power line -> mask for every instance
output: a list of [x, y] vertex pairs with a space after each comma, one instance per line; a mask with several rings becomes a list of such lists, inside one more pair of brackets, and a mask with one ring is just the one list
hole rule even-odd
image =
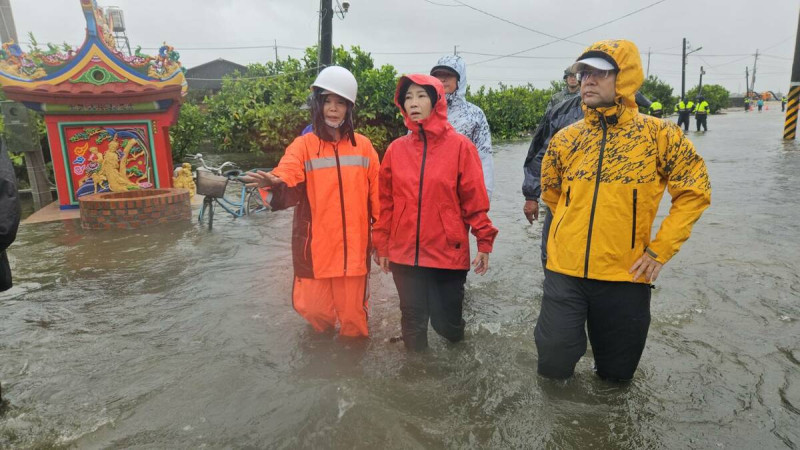
[[[318, 70], [321, 66], [315, 66], [313, 67], [309, 67], [305, 69], [297, 71], [271, 75], [248, 77], [232, 77], [232, 79], [239, 80], [266, 79], [270, 79], [279, 77], [299, 74], [307, 72], [313, 70]], [[201, 78], [187, 77], [186, 80], [201, 81], [223, 81], [225, 78]]]
[[582, 43], [567, 40], [567, 38], [560, 38], [557, 36], [534, 29], [517, 23], [493, 14], [470, 5], [463, 2], [459, 0], [453, 0], [463, 6], [486, 15], [504, 22], [529, 31], [548, 37], [582, 46], [587, 45]]
[[[275, 45], [257, 45], [253, 46], [239, 46], [217, 47], [184, 47], [172, 46], [180, 51], [209, 50], [233, 50], [254, 49], [258, 49], [275, 48]], [[277, 46], [277, 48], [283, 49], [300, 50], [304, 51], [306, 48], [287, 46]], [[160, 47], [142, 47], [143, 50], [156, 50], [160, 49]]]
[[431, 1], [432, 0], [422, 0], [424, 1], [431, 4], [439, 6], [450, 7], [461, 7], [462, 5], [443, 4]]
[[655, 2], [612, 20], [605, 22], [601, 24], [578, 32], [561, 39], [557, 39], [531, 48], [505, 55], [498, 57], [477, 62], [471, 64], [474, 65], [481, 64], [492, 61], [513, 56], [550, 45], [593, 30], [620, 20], [655, 6], [668, 0], [659, 0]]

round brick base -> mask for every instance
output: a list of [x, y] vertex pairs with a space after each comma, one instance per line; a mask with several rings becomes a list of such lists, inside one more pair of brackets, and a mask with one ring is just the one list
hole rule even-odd
[[134, 229], [164, 223], [187, 220], [191, 220], [191, 209], [189, 191], [185, 189], [152, 189], [134, 190], [116, 193], [112, 192], [101, 193], [84, 196], [79, 198], [81, 224], [83, 229], [105, 230], [114, 229]]

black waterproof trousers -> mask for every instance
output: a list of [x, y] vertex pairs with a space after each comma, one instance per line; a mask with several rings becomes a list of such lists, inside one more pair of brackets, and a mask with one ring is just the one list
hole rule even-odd
[[677, 123], [679, 127], [683, 124], [684, 130], [684, 131], [688, 131], [690, 117], [690, 113], [691, 112], [688, 111], [684, 112], [679, 112], [678, 115], [678, 119]]
[[546, 205], [542, 207], [542, 212], [539, 216], [543, 216], [543, 224], [541, 240], [541, 253], [542, 267], [545, 268], [547, 259], [547, 245], [549, 234], [549, 230], [551, 226], [552, 220], [552, 214]]
[[644, 348], [650, 321], [650, 285], [641, 283], [603, 281], [574, 277], [546, 270], [541, 310], [535, 329], [535, 341], [538, 352], [538, 374], [549, 378], [564, 379], [573, 375], [575, 366], [587, 349], [586, 327], [591, 342], [597, 374], [602, 378], [619, 381], [631, 379], [637, 367]]
[[400, 299], [402, 337], [406, 348], [412, 351], [422, 351], [428, 347], [427, 334], [429, 321], [437, 333], [452, 342], [463, 341], [465, 322], [462, 317], [462, 311], [467, 270], [452, 270], [409, 266], [391, 263], [390, 266]]
[[696, 120], [697, 132], [698, 130], [699, 132], [702, 125], [704, 131], [708, 131], [707, 124], [707, 114], [696, 114]]

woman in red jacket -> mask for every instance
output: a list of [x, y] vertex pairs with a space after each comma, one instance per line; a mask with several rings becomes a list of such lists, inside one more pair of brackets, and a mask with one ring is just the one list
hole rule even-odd
[[384, 272], [392, 272], [400, 299], [402, 336], [407, 349], [417, 351], [427, 349], [427, 330], [429, 318], [435, 331], [452, 342], [463, 340], [465, 321], [461, 318], [466, 276], [470, 266], [468, 232], [470, 227], [478, 242], [478, 254], [472, 263], [477, 274], [483, 274], [489, 269], [489, 255], [497, 232], [488, 217], [489, 201], [485, 188], [480, 159], [474, 144], [466, 137], [456, 132], [448, 122], [444, 89], [440, 81], [428, 75], [412, 74], [400, 78], [394, 101], [402, 112], [410, 133], [394, 141], [388, 148], [381, 164], [379, 177], [380, 216], [373, 233], [379, 263]]

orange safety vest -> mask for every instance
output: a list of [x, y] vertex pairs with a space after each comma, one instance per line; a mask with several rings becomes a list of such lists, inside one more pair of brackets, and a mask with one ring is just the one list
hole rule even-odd
[[272, 173], [277, 176], [290, 188], [302, 188], [305, 192], [301, 195], [295, 212], [292, 236], [293, 259], [296, 276], [304, 278], [325, 278], [366, 275], [368, 271], [367, 263], [369, 255], [371, 224], [377, 221], [379, 211], [378, 184], [379, 158], [369, 139], [362, 135], [355, 133], [355, 147], [346, 137], [337, 142], [322, 141], [314, 132], [295, 138]]

